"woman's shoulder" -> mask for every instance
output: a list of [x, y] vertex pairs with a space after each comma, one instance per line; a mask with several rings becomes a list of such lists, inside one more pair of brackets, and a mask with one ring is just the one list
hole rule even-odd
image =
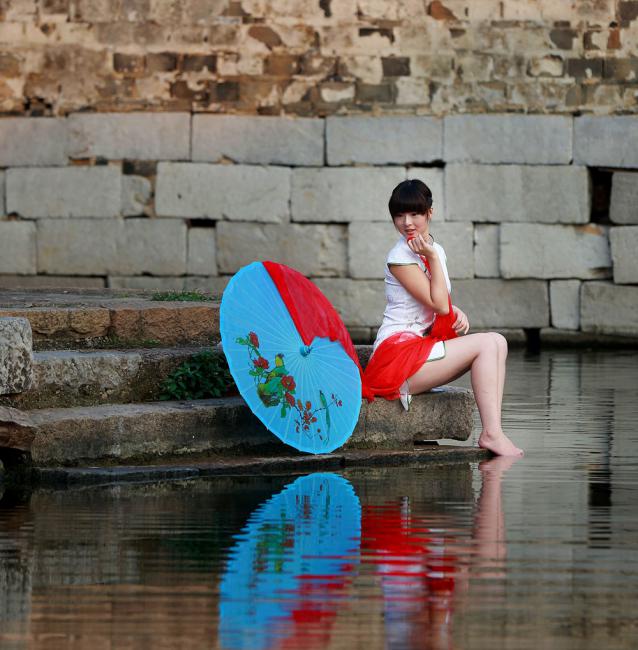
[[387, 256], [386, 261], [387, 264], [418, 264], [420, 260], [419, 256], [410, 249], [405, 238], [401, 237], [398, 240], [390, 250]]

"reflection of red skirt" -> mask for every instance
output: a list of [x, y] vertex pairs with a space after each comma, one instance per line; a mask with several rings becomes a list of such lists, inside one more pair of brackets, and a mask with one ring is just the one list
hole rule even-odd
[[440, 339], [430, 336], [423, 337], [410, 332], [397, 332], [381, 342], [371, 358], [364, 372], [364, 381], [373, 394], [389, 400], [399, 399], [399, 389], [405, 380], [417, 372], [428, 359], [433, 346]]

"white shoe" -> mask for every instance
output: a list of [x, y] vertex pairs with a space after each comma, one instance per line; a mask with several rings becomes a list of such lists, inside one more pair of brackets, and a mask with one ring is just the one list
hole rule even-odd
[[412, 400], [412, 396], [409, 392], [409, 387], [407, 381], [402, 384], [399, 390], [400, 394], [400, 399], [401, 403], [406, 411], [408, 411]]

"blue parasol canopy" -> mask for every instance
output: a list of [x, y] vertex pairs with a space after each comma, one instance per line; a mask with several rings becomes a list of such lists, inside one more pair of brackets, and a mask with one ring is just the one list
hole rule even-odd
[[[240, 393], [253, 412], [265, 426], [285, 443], [299, 450], [316, 454], [330, 452], [344, 444], [356, 426], [361, 404], [361, 379], [358, 367], [339, 342], [318, 336], [309, 345], [305, 345], [273, 280], [261, 262], [254, 262], [237, 272], [224, 291], [220, 311], [220, 327], [223, 349], [232, 375]], [[304, 308], [319, 309], [310, 301]]]

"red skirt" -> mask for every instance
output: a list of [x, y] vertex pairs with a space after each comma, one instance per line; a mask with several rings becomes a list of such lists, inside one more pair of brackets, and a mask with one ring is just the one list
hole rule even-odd
[[430, 336], [420, 336], [411, 332], [397, 332], [381, 342], [375, 351], [364, 371], [364, 380], [368, 388], [375, 396], [379, 396], [389, 400], [399, 399], [399, 388], [405, 381], [419, 370], [427, 360], [434, 345], [440, 339]]
[[[429, 334], [423, 337], [411, 332], [398, 332], [383, 340], [372, 356], [363, 374], [363, 380], [369, 394], [382, 397], [389, 400], [399, 399], [399, 388], [405, 381], [419, 370], [428, 359], [435, 342], [449, 340], [458, 336], [453, 327], [455, 316], [451, 300], [448, 295], [449, 314], [436, 316]], [[368, 397], [368, 401], [374, 400]]]

